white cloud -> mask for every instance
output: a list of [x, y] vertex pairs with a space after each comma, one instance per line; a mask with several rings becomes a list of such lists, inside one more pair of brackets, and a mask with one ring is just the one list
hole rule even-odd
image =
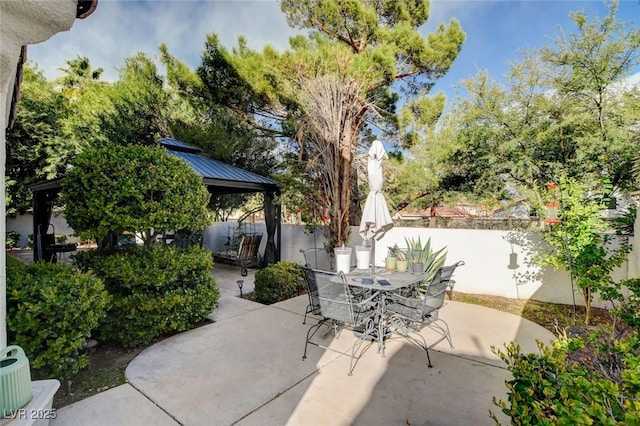
[[117, 68], [123, 67], [125, 59], [141, 51], [152, 57], [157, 57], [160, 43], [166, 43], [173, 54], [193, 67], [197, 66], [204, 47], [206, 35], [213, 32], [217, 33], [222, 44], [230, 48], [237, 45], [238, 35], [245, 35], [250, 48], [261, 49], [268, 43], [279, 49], [285, 49], [288, 45], [288, 38], [296, 32], [289, 27], [277, 1], [113, 1], [101, 0], [94, 14], [84, 20], [77, 20], [70, 31], [59, 34], [41, 44], [28, 46], [29, 59], [38, 63], [49, 79], [60, 76], [58, 69], [65, 66], [65, 61], [74, 59], [79, 55], [89, 57], [93, 67], [104, 67], [103, 79], [112, 81], [117, 79]]
[[628, 77], [625, 81], [625, 83], [629, 88], [634, 87], [639, 87], [640, 89], [640, 71]]
[[614, 84], [611, 89], [616, 93], [625, 92], [630, 90], [634, 88], [634, 87], [640, 89], [640, 71], [639, 71], [627, 77], [623, 80]]

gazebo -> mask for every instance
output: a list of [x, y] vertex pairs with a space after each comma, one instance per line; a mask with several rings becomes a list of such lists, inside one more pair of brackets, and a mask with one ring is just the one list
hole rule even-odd
[[[266, 246], [263, 260], [264, 264], [274, 263], [280, 260], [281, 254], [281, 206], [275, 203], [275, 198], [280, 192], [278, 185], [274, 180], [201, 155], [202, 149], [171, 138], [165, 138], [158, 141], [159, 146], [164, 147], [172, 155], [184, 161], [202, 176], [203, 182], [212, 194], [223, 194], [264, 192], [264, 207], [267, 236]], [[34, 261], [45, 259], [43, 247], [39, 246], [40, 242], [37, 236], [42, 229], [46, 231], [49, 227], [54, 201], [62, 186], [62, 178], [38, 183], [29, 186], [33, 193], [33, 211]]]

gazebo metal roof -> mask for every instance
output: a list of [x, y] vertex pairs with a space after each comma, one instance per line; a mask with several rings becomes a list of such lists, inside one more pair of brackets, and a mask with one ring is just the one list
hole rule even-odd
[[162, 146], [163, 146], [172, 151], [178, 151], [194, 153], [200, 153], [203, 151], [202, 149], [175, 139], [171, 138], [162, 138], [157, 142]]
[[[239, 168], [232, 165], [198, 154], [203, 151], [199, 148], [171, 138], [160, 139], [159, 144], [167, 149], [169, 154], [181, 159], [191, 166], [193, 170], [200, 174], [203, 179], [203, 183], [216, 193], [238, 193], [249, 192], [278, 191], [277, 182], [269, 178]], [[32, 191], [38, 191], [56, 189], [62, 185], [62, 177], [51, 180], [37, 183], [30, 185]]]
[[171, 155], [179, 158], [187, 163], [198, 173], [203, 177], [203, 183], [219, 193], [254, 192], [258, 192], [268, 190], [277, 191], [277, 184], [274, 180], [198, 154], [202, 151], [198, 148], [174, 139], [165, 138], [159, 141], [160, 145], [166, 147]]

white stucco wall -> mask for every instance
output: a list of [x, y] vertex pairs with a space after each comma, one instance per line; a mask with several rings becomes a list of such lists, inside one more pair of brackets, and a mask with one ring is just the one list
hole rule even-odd
[[[7, 231], [16, 231], [21, 235], [18, 243], [18, 247], [26, 247], [28, 236], [33, 233], [33, 216], [30, 214], [27, 214], [14, 217], [6, 217], [6, 227]], [[72, 243], [78, 243], [80, 239], [74, 236], [74, 230], [70, 228], [64, 217], [61, 213], [57, 213], [53, 212], [50, 223], [54, 228], [49, 228], [48, 233], [55, 231], [55, 235], [63, 235], [67, 236], [67, 242]]]
[[[6, 128], [13, 90], [13, 85], [17, 66], [22, 46], [42, 42], [59, 32], [69, 30], [75, 20], [77, 4], [77, 0], [13, 0], [9, 1], [0, 1], [0, 180], [0, 214], [4, 219], [6, 215], [5, 192]], [[0, 258], [0, 348], [6, 347], [6, 259], [3, 251]], [[6, 221], [2, 220], [0, 227], [0, 246], [5, 247]]]
[[[397, 244], [401, 247], [406, 246], [405, 237], [420, 237], [423, 243], [430, 237], [432, 245], [437, 249], [447, 246], [447, 265], [462, 259], [466, 264], [455, 271], [455, 289], [460, 292], [493, 295], [525, 300], [530, 299], [556, 303], [570, 304], [574, 301], [570, 277], [566, 270], [555, 270], [538, 266], [532, 259], [532, 248], [542, 244], [540, 234], [510, 231], [451, 229], [409, 228], [397, 227], [390, 230], [376, 245], [384, 249], [376, 251], [376, 265], [383, 266], [388, 247]], [[612, 274], [617, 281], [627, 276], [627, 264]], [[360, 240], [355, 229], [351, 235], [350, 245], [359, 244]], [[517, 268], [510, 268], [512, 252], [517, 255]], [[575, 303], [583, 304], [580, 294], [575, 293]], [[595, 301], [595, 306], [604, 306], [600, 301]]]
[[[382, 267], [389, 247], [398, 244], [401, 248], [406, 246], [405, 237], [421, 238], [423, 244], [430, 236], [432, 245], [437, 249], [447, 246], [447, 265], [462, 259], [466, 264], [455, 271], [455, 290], [466, 293], [493, 295], [524, 300], [530, 299], [556, 303], [572, 304], [575, 296], [575, 302], [579, 305], [583, 304], [581, 294], [572, 292], [570, 276], [566, 271], [538, 267], [532, 260], [532, 247], [542, 243], [537, 233], [524, 233], [508, 231], [421, 228], [394, 227], [376, 245], [375, 255], [376, 265]], [[306, 234], [303, 227], [292, 225], [283, 225], [281, 259], [301, 263], [305, 260], [300, 252], [301, 248], [321, 247], [325, 244], [322, 232], [318, 229], [315, 245], [312, 234]], [[204, 245], [211, 250], [222, 251], [229, 232], [228, 228], [236, 225], [233, 223], [216, 223], [204, 231]], [[349, 248], [361, 244], [362, 240], [357, 231], [357, 227], [353, 227], [348, 244]], [[619, 280], [627, 276], [627, 264], [614, 273], [614, 279]], [[513, 252], [517, 255], [517, 268], [510, 268]], [[264, 224], [257, 223], [255, 232], [262, 232], [266, 235]], [[594, 306], [608, 306], [596, 299]], [[351, 264], [356, 265], [355, 253], [353, 251]], [[259, 252], [264, 252], [264, 238]]]

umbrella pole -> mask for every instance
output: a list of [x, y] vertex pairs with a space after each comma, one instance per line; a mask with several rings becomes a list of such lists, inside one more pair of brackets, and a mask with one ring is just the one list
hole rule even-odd
[[373, 237], [371, 241], [371, 266], [370, 264], [371, 274], [374, 279], [376, 274], [375, 255], [375, 237]]
[[316, 232], [316, 226], [314, 221], [313, 230], [314, 248], [315, 267], [316, 269], [318, 268], [317, 255], [317, 251]]
[[317, 255], [317, 249], [316, 234], [317, 228], [316, 230], [315, 211], [315, 202], [313, 198], [312, 199], [312, 212], [313, 228], [314, 250], [315, 268], [317, 269], [318, 268]]

